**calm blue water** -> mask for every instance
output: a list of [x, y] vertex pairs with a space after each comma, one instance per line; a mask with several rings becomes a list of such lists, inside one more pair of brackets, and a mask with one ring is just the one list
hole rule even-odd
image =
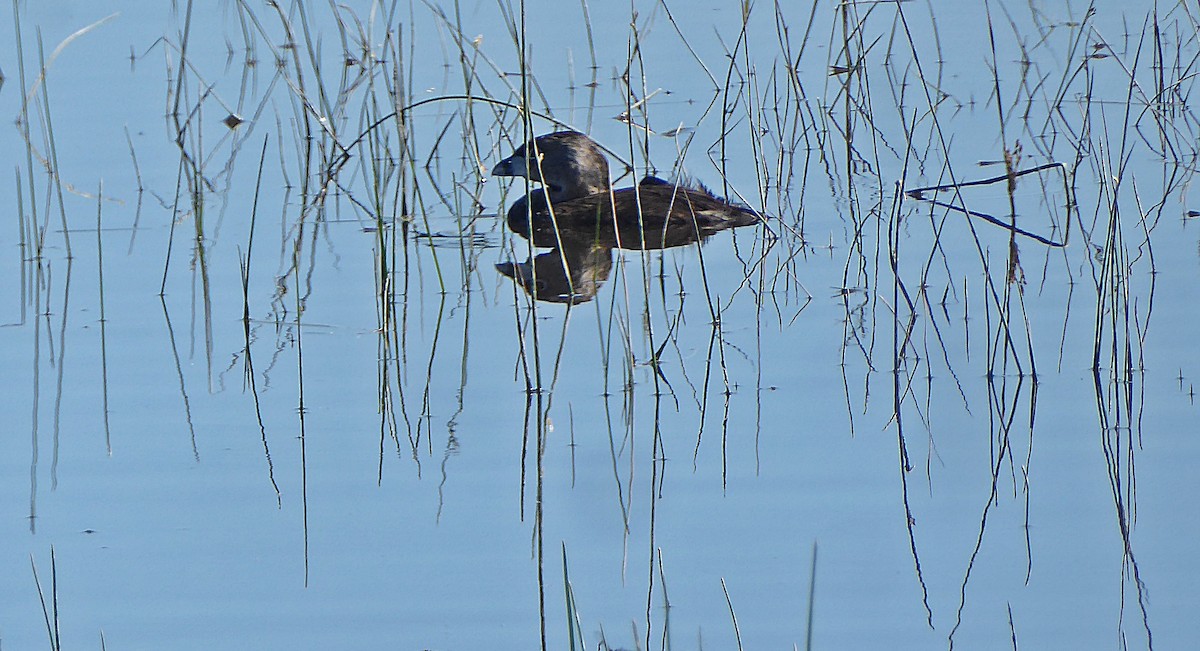
[[[817, 548], [813, 648], [1012, 648], [1149, 648], [1187, 648], [1200, 641], [1196, 508], [1198, 350], [1194, 343], [1200, 251], [1188, 165], [1196, 152], [1189, 103], [1148, 106], [1158, 75], [1143, 11], [1087, 7], [992, 8], [1004, 125], [1002, 134], [983, 9], [864, 4], [850, 17], [860, 75], [829, 74], [843, 63], [843, 16], [820, 4], [802, 50], [811, 7], [785, 8], [786, 52], [772, 6], [755, 4], [744, 41], [736, 8], [637, 4], [633, 99], [621, 81], [634, 41], [629, 5], [588, 6], [596, 56], [594, 76], [581, 7], [529, 7], [533, 108], [588, 132], [642, 172], [693, 177], [772, 216], [768, 226], [720, 233], [701, 245], [653, 253], [622, 251], [595, 299], [574, 307], [530, 302], [494, 265], [531, 254], [496, 215], [525, 188], [485, 174], [524, 137], [515, 109], [449, 98], [411, 113], [412, 164], [399, 171], [395, 121], [376, 150], [358, 146], [318, 210], [319, 162], [391, 111], [395, 61], [402, 60], [408, 102], [465, 94], [453, 7], [357, 5], [335, 17], [328, 6], [284, 6], [295, 48], [273, 8], [225, 3], [192, 11], [183, 84], [178, 84], [186, 7], [132, 10], [102, 4], [32, 3], [20, 8], [33, 157], [19, 127], [0, 130], [0, 147], [12, 165], [6, 227], [0, 228], [0, 361], [4, 366], [0, 469], [0, 646], [23, 650], [49, 641], [31, 561], [48, 600], [53, 552], [63, 647], [150, 648], [539, 648], [569, 648], [563, 556], [586, 648], [665, 648], [805, 648], [813, 549]], [[896, 190], [990, 177], [1020, 141], [1023, 167], [1062, 161], [1073, 175], [1077, 211], [1064, 249], [1017, 237], [1024, 286], [1008, 282], [1009, 232], [896, 194]], [[473, 96], [519, 102], [518, 54], [497, 5], [460, 5]], [[1061, 241], [1069, 212], [1058, 170], [1021, 178], [1012, 201], [1021, 228]], [[1184, 14], [1159, 15], [1167, 78], [1187, 99], [1195, 34]], [[0, 113], [15, 121], [23, 111], [14, 17], [0, 18]], [[1004, 183], [963, 190], [969, 209], [1008, 218]], [[49, 115], [37, 78], [39, 28], [46, 58], [71, 34], [121, 9], [121, 14], [66, 43], [46, 75]], [[240, 263], [248, 257], [250, 336], [248, 373]], [[187, 159], [183, 167], [172, 115], [179, 89]], [[45, 230], [41, 258], [21, 246], [21, 231]], [[63, 198], [46, 172], [51, 126]], [[649, 94], [632, 127], [616, 117]], [[408, 232], [375, 222], [413, 214]], [[253, 207], [264, 137], [268, 141], [256, 212]], [[799, 75], [789, 91], [786, 62], [800, 57]], [[379, 59], [360, 77], [364, 43]], [[233, 112], [248, 120], [233, 132], [220, 122]], [[314, 135], [306, 186], [306, 124]]]

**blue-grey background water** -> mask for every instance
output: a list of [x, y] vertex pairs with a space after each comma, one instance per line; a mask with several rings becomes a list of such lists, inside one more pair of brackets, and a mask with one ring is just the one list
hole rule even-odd
[[[1182, 5], [1129, 8], [1120, 3], [971, 3], [752, 4], [746, 22], [737, 3], [529, 4], [524, 14], [529, 106], [599, 140], [641, 173], [696, 180], [769, 216], [766, 222], [669, 251], [622, 251], [595, 298], [574, 307], [533, 302], [494, 266], [531, 254], [501, 217], [526, 186], [487, 175], [521, 140], [520, 4], [503, 3], [177, 3], [133, 9], [107, 3], [21, 2], [0, 23], [1, 150], [11, 169], [0, 246], [4, 426], [0, 438], [0, 645], [17, 650], [49, 644], [43, 599], [64, 648], [106, 648], [539, 648], [630, 648], [788, 648], [897, 648], [1188, 648], [1200, 641], [1200, 529], [1195, 346], [1200, 250], [1194, 213], [1196, 16]], [[1013, 181], [910, 196], [904, 190], [1004, 176], [1006, 151], [1013, 171], [1062, 163]], [[994, 216], [1064, 247], [1047, 244], [930, 200]], [[561, 127], [535, 115], [535, 134]]]

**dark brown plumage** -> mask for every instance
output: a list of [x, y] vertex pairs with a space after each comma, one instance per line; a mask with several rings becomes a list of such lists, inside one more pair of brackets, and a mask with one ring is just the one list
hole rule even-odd
[[[557, 246], [565, 231], [571, 231], [573, 238], [594, 238], [625, 249], [656, 249], [689, 244], [725, 229], [755, 224], [762, 218], [749, 209], [726, 202], [701, 187], [691, 187], [648, 176], [635, 187], [610, 190], [607, 160], [596, 143], [580, 132], [563, 131], [540, 136], [494, 166], [493, 175], [525, 177], [542, 183], [543, 187], [514, 202], [507, 211], [507, 223], [513, 231], [532, 240], [536, 246]], [[536, 151], [540, 157], [536, 159], [529, 154]]]

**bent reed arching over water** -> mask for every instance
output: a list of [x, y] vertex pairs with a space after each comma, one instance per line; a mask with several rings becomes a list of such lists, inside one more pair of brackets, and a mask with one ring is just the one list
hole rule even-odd
[[[763, 217], [746, 207], [735, 205], [715, 196], [702, 186], [690, 187], [651, 176], [646, 177], [635, 187], [611, 190], [608, 162], [597, 143], [584, 134], [573, 131], [561, 131], [540, 136], [497, 164], [491, 172], [496, 176], [526, 177], [545, 186], [514, 202], [507, 211], [507, 224], [515, 232], [541, 246], [557, 246], [562, 231], [587, 232], [600, 239], [612, 239], [614, 247], [629, 249], [658, 249], [689, 244], [726, 229], [751, 225], [762, 221]], [[530, 151], [537, 153], [537, 158], [528, 158]]]

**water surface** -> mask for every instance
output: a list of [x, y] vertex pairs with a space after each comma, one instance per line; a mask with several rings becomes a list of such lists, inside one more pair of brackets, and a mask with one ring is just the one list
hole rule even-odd
[[[788, 648], [978, 648], [1185, 648], [1199, 641], [1195, 494], [1198, 240], [1191, 186], [1196, 151], [1191, 96], [1196, 24], [1181, 8], [1125, 9], [1121, 4], [945, 7], [914, 3], [795, 7], [662, 4], [532, 7], [503, 5], [233, 4], [132, 10], [102, 4], [31, 3], [0, 22], [0, 110], [18, 123], [0, 137], [13, 169], [0, 289], [3, 429], [0, 641], [7, 647], [196, 648], [571, 648]], [[526, 138], [521, 105], [535, 134], [569, 126], [587, 132], [632, 166], [621, 187], [648, 173], [698, 181], [770, 218], [692, 245], [658, 251], [613, 250], [611, 271], [592, 298], [572, 306], [535, 301], [496, 268], [547, 252], [508, 231], [503, 212], [527, 188], [487, 172]], [[55, 597], [57, 626], [48, 634], [41, 605]]]

